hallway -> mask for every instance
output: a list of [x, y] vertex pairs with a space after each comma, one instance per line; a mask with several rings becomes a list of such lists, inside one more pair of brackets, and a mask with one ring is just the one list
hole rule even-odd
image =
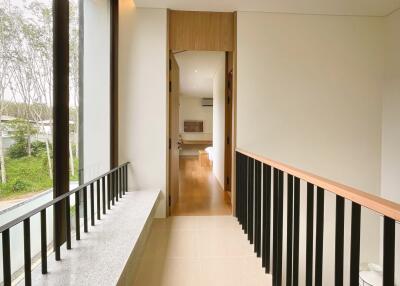
[[201, 167], [197, 157], [181, 156], [180, 159], [180, 169], [179, 182], [180, 188], [178, 200], [172, 214], [175, 215], [229, 215], [232, 213], [229, 195], [225, 194], [214, 175], [210, 167]]
[[261, 264], [261, 259], [256, 257], [253, 251], [253, 245], [250, 245], [237, 220], [231, 216], [179, 216], [166, 219], [154, 219], [150, 235], [139, 263], [134, 286], [198, 286], [202, 285], [213, 286], [236, 286], [252, 286], [271, 285], [270, 275], [265, 274]]

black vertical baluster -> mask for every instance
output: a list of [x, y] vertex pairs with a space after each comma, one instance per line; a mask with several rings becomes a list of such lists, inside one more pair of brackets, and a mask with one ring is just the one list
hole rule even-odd
[[101, 178], [102, 186], [102, 201], [103, 213], [105, 216], [106, 212], [106, 199], [105, 182], [105, 177], [103, 177]]
[[241, 215], [240, 201], [241, 195], [240, 178], [241, 180], [240, 171], [241, 165], [240, 156], [238, 152], [235, 152], [236, 164], [236, 178], [235, 176], [236, 182], [236, 198], [235, 202], [236, 216], [238, 220], [239, 224], [242, 224], [241, 217], [240, 213]]
[[384, 223], [383, 246], [383, 286], [394, 286], [395, 280], [394, 282], [395, 272], [395, 221], [388, 217], [384, 217]]
[[248, 238], [251, 244], [253, 244], [254, 240], [254, 160], [253, 158], [249, 158], [248, 181]]
[[277, 235], [278, 243], [277, 242], [278, 247], [277, 254], [278, 252], [277, 261], [277, 269], [276, 273], [277, 275], [276, 282], [277, 280], [277, 285], [280, 286], [282, 282], [282, 257], [283, 235], [283, 191], [284, 187], [283, 182], [283, 171], [279, 171], [278, 174], [279, 185], [278, 190], [278, 223], [277, 227], [278, 233]]
[[30, 218], [28, 218], [23, 221], [24, 242], [24, 265], [25, 281], [25, 285], [31, 285], [31, 255], [30, 234]]
[[243, 178], [244, 170], [244, 157], [242, 154], [238, 153], [238, 164], [239, 166], [237, 175], [239, 184], [238, 187], [239, 191], [237, 200], [239, 211], [239, 217], [242, 228], [243, 230], [244, 226], [244, 193], [245, 191], [243, 186], [244, 176]]
[[235, 156], [236, 162], [235, 167], [236, 165], [236, 193], [235, 208], [236, 212], [235, 215], [241, 225], [240, 211], [240, 207], [239, 205], [241, 192], [240, 185], [240, 164], [239, 153], [237, 152], [235, 152]]
[[307, 214], [306, 237], [306, 286], [311, 286], [313, 281], [312, 275], [313, 273], [313, 227], [314, 205], [314, 185], [310, 183], [307, 183]]
[[287, 286], [291, 286], [292, 284], [292, 242], [293, 244], [292, 237], [292, 233], [293, 223], [292, 225], [293, 217], [293, 176], [288, 174], [287, 178], [288, 182], [287, 188], [287, 250], [286, 271], [286, 284]]
[[299, 270], [299, 235], [300, 213], [300, 179], [296, 177], [294, 179], [294, 191], [293, 214], [293, 265], [292, 276], [293, 286], [297, 286], [298, 284]]
[[121, 199], [124, 194], [124, 166], [121, 166], [120, 169], [120, 197]]
[[125, 176], [124, 176], [125, 194], [128, 190], [127, 181], [128, 174], [127, 170], [129, 169], [127, 169], [128, 167], [129, 166], [125, 165], [124, 169], [125, 173], [124, 171]]
[[344, 252], [344, 225], [345, 203], [344, 198], [336, 195], [336, 218], [335, 241], [335, 286], [343, 286], [343, 274]]
[[107, 207], [110, 211], [111, 205], [110, 207], [111, 197], [111, 189], [110, 174], [108, 174], [107, 177]]
[[75, 215], [76, 233], [76, 240], [80, 240], [80, 191], [77, 191], [75, 194]]
[[117, 172], [118, 184], [118, 192], [119, 198], [122, 198], [122, 183], [121, 178], [122, 172], [122, 168], [118, 168]]
[[83, 189], [83, 199], [84, 215], [84, 232], [87, 233], [88, 231], [88, 212], [87, 207], [88, 209], [87, 202], [87, 189], [86, 185]]
[[238, 153], [238, 161], [240, 166], [238, 172], [237, 177], [239, 177], [239, 183], [238, 187], [240, 190], [238, 198], [237, 198], [239, 210], [240, 210], [239, 214], [240, 218], [240, 222], [243, 230], [244, 228], [244, 206], [243, 208], [244, 202], [244, 193], [245, 191], [243, 187], [243, 183], [244, 179], [243, 175], [244, 171], [244, 159], [242, 154]]
[[94, 226], [95, 224], [95, 212], [94, 207], [95, 209], [94, 204], [94, 183], [91, 183], [90, 186], [90, 201], [91, 211], [90, 209], [91, 213], [91, 225]]
[[128, 165], [125, 165], [125, 184], [126, 192], [128, 192]]
[[249, 159], [248, 157], [244, 155], [244, 175], [243, 179], [244, 179], [243, 183], [243, 187], [245, 191], [243, 195], [244, 197], [243, 203], [244, 207], [244, 211], [243, 209], [244, 215], [244, 230], [245, 234], [248, 234], [248, 219], [249, 221], [248, 214], [248, 210], [249, 190], [248, 181], [249, 163]]
[[113, 180], [114, 190], [114, 196], [115, 202], [118, 202], [118, 172], [117, 170], [113, 172], [113, 176], [114, 176]]
[[261, 253], [261, 243], [260, 245], [261, 239], [261, 162], [257, 161], [255, 163], [255, 238], [254, 249], [257, 255], [257, 257], [260, 257]]
[[97, 190], [96, 194], [97, 198], [96, 197], [97, 207], [97, 219], [100, 220], [101, 218], [101, 206], [100, 199], [101, 201], [100, 188], [100, 180], [102, 179], [98, 179], [96, 182], [96, 190]]
[[270, 273], [270, 247], [271, 225], [271, 167], [264, 164], [263, 167], [263, 247], [262, 245], [263, 255], [262, 264], [265, 268], [266, 273]]
[[274, 167], [273, 174], [273, 252], [272, 257], [273, 271], [272, 278], [273, 282], [273, 286], [277, 286], [277, 272], [278, 266], [277, 268], [278, 260], [278, 215], [279, 211], [278, 207], [279, 203], [278, 203], [279, 181], [279, 170], [275, 168]]
[[11, 267], [10, 246], [10, 236], [9, 229], [8, 229], [2, 232], [2, 242], [3, 262], [3, 280], [4, 286], [11, 286]]
[[110, 175], [111, 192], [112, 204], [113, 205], [115, 205], [115, 172], [113, 171]]
[[119, 169], [116, 169], [114, 173], [115, 185], [115, 196], [117, 203], [119, 199], [119, 178], [118, 180]]
[[61, 206], [62, 207], [60, 202], [57, 202], [53, 207], [53, 226], [54, 224], [53, 231], [53, 246], [55, 254], [55, 259], [56, 261], [60, 261], [61, 259], [60, 244], [56, 242], [59, 241], [61, 239], [59, 234], [55, 231], [60, 229], [61, 228], [57, 225], [61, 222], [57, 219], [55, 219], [56, 213], [56, 212], [59, 214], [61, 213], [56, 211], [58, 209], [61, 210]]
[[317, 191], [316, 224], [316, 241], [315, 264], [315, 285], [320, 286], [323, 282], [323, 243], [324, 221], [324, 189], [317, 186]]
[[352, 202], [351, 227], [351, 234], [350, 257], [350, 285], [358, 285], [359, 281], [359, 272], [360, 250], [360, 238], [361, 216], [361, 207], [359, 204]]
[[123, 186], [122, 179], [122, 175], [123, 169], [121, 168], [123, 167], [119, 168], [119, 194], [120, 198], [122, 198]]
[[71, 228], [70, 211], [70, 198], [69, 196], [65, 198], [66, 202], [66, 209], [65, 207], [66, 215], [66, 245], [67, 249], [71, 249]]
[[40, 212], [41, 230], [41, 266], [42, 274], [46, 274], [47, 272], [47, 228], [46, 213], [46, 209], [45, 209]]
[[126, 166], [125, 164], [122, 168], [122, 180], [123, 184], [122, 191], [123, 195], [125, 195], [125, 191], [126, 187], [125, 182], [126, 170]]

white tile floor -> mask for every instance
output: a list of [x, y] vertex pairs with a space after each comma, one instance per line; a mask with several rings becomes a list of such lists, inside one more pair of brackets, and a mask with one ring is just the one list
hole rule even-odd
[[149, 239], [139, 265], [134, 286], [197, 286], [204, 285], [233, 286], [237, 285], [256, 286], [265, 286], [272, 285], [271, 276], [266, 274], [261, 266], [261, 259], [256, 257], [253, 250], [236, 219], [231, 216], [182, 216], [159, 220], [154, 220]]

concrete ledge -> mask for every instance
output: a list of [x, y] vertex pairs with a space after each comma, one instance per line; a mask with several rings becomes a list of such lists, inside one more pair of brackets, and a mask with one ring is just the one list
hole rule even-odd
[[[66, 250], [64, 245], [61, 251], [62, 261], [56, 262], [53, 253], [48, 257], [48, 274], [42, 276], [40, 265], [32, 271], [32, 285], [94, 285], [98, 286], [123, 285], [132, 285], [138, 257], [143, 248], [159, 197], [160, 191], [148, 190], [150, 191], [132, 191], [127, 193], [106, 215], [101, 217], [101, 221], [97, 221], [94, 227], [89, 226], [89, 233], [85, 234], [81, 229], [81, 241], [76, 241], [73, 236], [72, 243], [72, 250]], [[23, 279], [18, 285], [24, 285]]]

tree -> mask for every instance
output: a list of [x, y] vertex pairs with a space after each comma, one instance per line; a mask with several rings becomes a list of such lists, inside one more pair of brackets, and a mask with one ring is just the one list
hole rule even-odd
[[13, 50], [17, 44], [16, 41], [15, 35], [17, 31], [15, 23], [13, 20], [13, 11], [10, 9], [11, 5], [11, 1], [3, 1], [0, 6], [0, 158], [1, 180], [2, 183], [6, 183], [7, 180], [6, 175], [6, 169], [4, 156], [3, 149], [3, 131], [6, 130], [1, 121], [3, 117], [7, 104], [5, 97], [5, 93], [11, 82], [11, 74], [10, 72], [13, 61]]
[[9, 123], [9, 129], [12, 130], [15, 143], [10, 147], [8, 151], [9, 157], [14, 158], [19, 158], [27, 156], [31, 156], [31, 147], [30, 136], [36, 134], [37, 130], [29, 120], [21, 119], [15, 119]]
[[[21, 26], [21, 30], [25, 44], [25, 51], [23, 51], [26, 60], [24, 64], [26, 74], [33, 76], [24, 79], [32, 79], [32, 91], [23, 95], [24, 101], [28, 103], [30, 114], [38, 127], [39, 126], [42, 133], [45, 133], [45, 138], [49, 177], [53, 177], [52, 168], [52, 163], [50, 141], [51, 137], [52, 117], [48, 110], [39, 107], [43, 104], [51, 108], [53, 92], [52, 88], [53, 84], [53, 76], [52, 72], [53, 68], [52, 53], [52, 10], [51, 6], [40, 2], [34, 1], [28, 5], [27, 9], [32, 12], [34, 16], [19, 22]], [[47, 118], [49, 121], [50, 131], [45, 125]]]
[[79, 128], [78, 130], [79, 122], [79, 67], [79, 17], [77, 3], [70, 1], [70, 14], [69, 12], [70, 18], [70, 30], [69, 28], [70, 38], [69, 52], [70, 62], [69, 68], [70, 88], [70, 94], [71, 102], [73, 105], [73, 107], [69, 109], [73, 112], [73, 119], [74, 125], [70, 127], [70, 140], [69, 144], [70, 154], [70, 165], [71, 175], [74, 176], [75, 174], [74, 165], [74, 161], [71, 141], [75, 139], [75, 157], [78, 157], [79, 151], [78, 147], [79, 137]]

